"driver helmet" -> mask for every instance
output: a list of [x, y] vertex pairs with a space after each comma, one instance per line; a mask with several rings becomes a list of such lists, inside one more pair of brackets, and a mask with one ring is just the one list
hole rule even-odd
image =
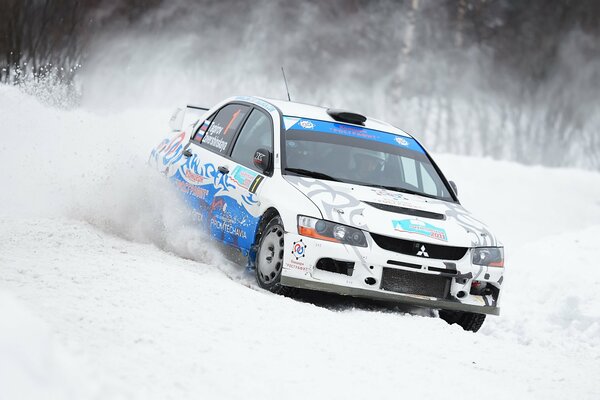
[[366, 172], [370, 173], [383, 170], [383, 165], [385, 161], [385, 156], [382, 152], [363, 149], [360, 149], [354, 153], [353, 157], [357, 170]]

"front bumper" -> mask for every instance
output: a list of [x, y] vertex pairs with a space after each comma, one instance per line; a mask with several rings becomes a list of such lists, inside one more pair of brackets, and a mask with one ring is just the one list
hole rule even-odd
[[[284, 262], [281, 280], [282, 285], [359, 297], [407, 304], [422, 307], [496, 315], [500, 313], [499, 300], [503, 268], [485, 267], [472, 265], [470, 251], [459, 261], [438, 260], [402, 254], [380, 248], [368, 237], [368, 247], [362, 248], [319, 240], [286, 232]], [[410, 289], [390, 290], [389, 285], [384, 285], [383, 273], [385, 269], [399, 270], [426, 278], [439, 277], [447, 283], [443, 296], [437, 297], [426, 295]], [[334, 272], [317, 268], [317, 263], [324, 258], [354, 265], [347, 273]], [[475, 284], [489, 288], [484, 292], [477, 291]]]
[[427, 298], [415, 295], [411, 295], [392, 292], [366, 289], [340, 285], [324, 282], [320, 282], [290, 277], [282, 276], [281, 281], [281, 285], [307, 289], [335, 293], [337, 294], [386, 301], [390, 301], [422, 307], [470, 312], [486, 314], [499, 315], [500, 308], [492, 306], [481, 306], [461, 303], [440, 299]]

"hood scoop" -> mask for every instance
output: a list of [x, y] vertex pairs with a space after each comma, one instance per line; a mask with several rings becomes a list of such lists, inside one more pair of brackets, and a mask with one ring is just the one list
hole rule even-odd
[[338, 109], [327, 109], [327, 113], [335, 120], [337, 121], [350, 123], [364, 126], [364, 122], [368, 119], [366, 117], [360, 114]]
[[375, 208], [389, 212], [408, 215], [421, 217], [439, 220], [446, 220], [446, 215], [442, 214], [426, 211], [414, 209], [402, 207], [385, 204], [363, 201], [365, 203]]

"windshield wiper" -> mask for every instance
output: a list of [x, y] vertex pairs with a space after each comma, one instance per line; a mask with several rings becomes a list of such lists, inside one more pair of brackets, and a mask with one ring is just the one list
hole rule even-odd
[[341, 180], [337, 178], [331, 176], [320, 172], [314, 171], [298, 168], [285, 168], [286, 171], [288, 171], [301, 175], [315, 178], [341, 182]]

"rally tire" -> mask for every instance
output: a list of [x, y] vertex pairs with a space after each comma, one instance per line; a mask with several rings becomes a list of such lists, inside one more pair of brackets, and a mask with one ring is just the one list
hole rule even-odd
[[486, 316], [485, 314], [481, 314], [466, 312], [444, 310], [440, 310], [439, 313], [440, 318], [447, 322], [449, 325], [457, 324], [467, 331], [477, 332], [481, 327], [485, 320]]
[[280, 216], [274, 216], [267, 224], [262, 232], [260, 239], [256, 256], [255, 269], [255, 275], [258, 285], [262, 288], [274, 293], [281, 295], [289, 295], [294, 292], [294, 288], [284, 286], [280, 284], [281, 275], [283, 268], [285, 243], [284, 238], [284, 229]]

